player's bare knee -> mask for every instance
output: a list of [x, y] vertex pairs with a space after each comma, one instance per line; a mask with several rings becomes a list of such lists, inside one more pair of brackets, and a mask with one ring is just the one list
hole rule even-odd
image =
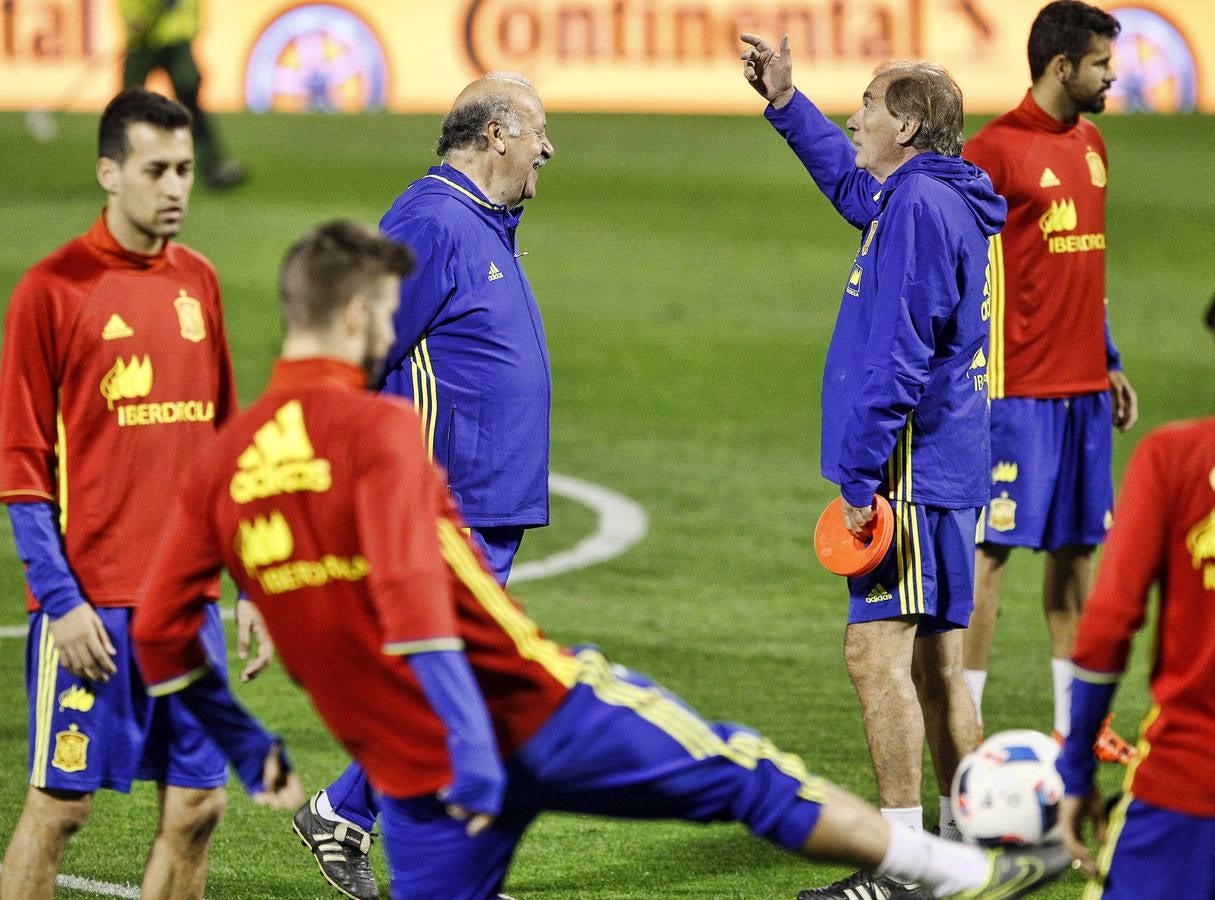
[[194, 790], [178, 794], [171, 803], [166, 803], [160, 830], [176, 843], [185, 846], [205, 845], [221, 820], [227, 805], [227, 797], [224, 788], [207, 790]]
[[31, 788], [27, 797], [26, 806], [40, 826], [70, 837], [83, 826], [91, 811], [91, 794], [39, 788]]

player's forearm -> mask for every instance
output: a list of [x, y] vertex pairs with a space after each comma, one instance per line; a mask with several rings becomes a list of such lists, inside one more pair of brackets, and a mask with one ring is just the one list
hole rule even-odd
[[1097, 761], [1092, 749], [1102, 723], [1107, 715], [1117, 686], [1117, 674], [1093, 673], [1079, 670], [1072, 684], [1070, 733], [1058, 759], [1057, 767], [1063, 779], [1066, 793], [1075, 796], [1087, 796], [1093, 787]]
[[489, 714], [467, 659], [461, 651], [437, 651], [412, 655], [408, 659], [431, 705], [446, 727], [448, 750], [454, 774], [453, 783], [443, 800], [480, 813], [496, 814], [500, 808], [505, 785], [505, 778]]
[[9, 503], [8, 510], [18, 554], [26, 566], [26, 579], [32, 593], [44, 611], [53, 618], [60, 617], [86, 601], [64, 555], [61, 537], [55, 525], [55, 510], [50, 502]]
[[225, 681], [213, 670], [208, 670], [206, 674], [186, 687], [179, 694], [183, 703], [199, 721], [209, 736], [231, 762], [242, 783], [251, 794], [263, 791], [263, 765], [274, 743], [281, 743], [281, 739], [269, 732], [241, 706], [231, 693]]
[[795, 92], [793, 99], [786, 105], [778, 109], [770, 106], [765, 111], [765, 117], [786, 140], [822, 192], [846, 220], [859, 228], [867, 224], [877, 208], [870, 195], [879, 187], [873, 176], [855, 166], [855, 147], [839, 128], [827, 118], [801, 92]]

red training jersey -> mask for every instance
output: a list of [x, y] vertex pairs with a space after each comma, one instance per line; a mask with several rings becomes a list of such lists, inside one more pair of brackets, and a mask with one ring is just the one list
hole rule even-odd
[[206, 669], [197, 633], [202, 621], [201, 589], [224, 565], [262, 613], [284, 665], [311, 698], [321, 717], [381, 792], [398, 798], [431, 793], [451, 782], [444, 725], [428, 704], [405, 656], [435, 650], [464, 650], [483, 694], [503, 757], [508, 757], [549, 718], [575, 680], [574, 655], [547, 639], [486, 569], [469, 539], [440, 472], [427, 459], [419, 418], [404, 401], [364, 391], [362, 371], [335, 360], [278, 361], [265, 395], [235, 419], [202, 455], [174, 509], [133, 628], [145, 680], [155, 694], [183, 687]]
[[1105, 328], [1105, 203], [1108, 158], [1100, 133], [1091, 122], [1081, 117], [1070, 123], [1060, 122], [1039, 108], [1028, 91], [1020, 106], [989, 123], [964, 145], [963, 156], [988, 172], [995, 188], [1008, 202], [1007, 220], [1002, 233], [991, 241], [991, 326], [988, 368], [990, 397], [1063, 397], [1109, 389]]
[[[198, 449], [236, 408], [236, 394], [216, 274], [208, 261], [196, 252], [167, 240], [159, 254], [143, 255], [123, 249], [107, 230], [103, 213], [87, 233], [65, 245], [27, 271], [15, 289], [7, 312], [0, 381], [0, 502], [48, 501], [57, 505], [66, 558], [87, 600], [95, 606], [134, 606], [149, 557], [160, 541], [165, 503]], [[206, 587], [210, 596], [219, 596], [217, 580]], [[28, 609], [38, 610], [37, 600], [28, 594]]]
[[1161, 594], [1150, 683], [1153, 707], [1144, 723], [1142, 738], [1147, 744], [1132, 772], [1132, 793], [1149, 804], [1197, 816], [1215, 817], [1215, 666], [1215, 418], [1161, 427], [1142, 440], [1130, 461], [1096, 583], [1079, 624], [1074, 658], [1078, 679], [1108, 681], [1125, 671], [1132, 635], [1144, 624], [1150, 586], [1159, 583]]

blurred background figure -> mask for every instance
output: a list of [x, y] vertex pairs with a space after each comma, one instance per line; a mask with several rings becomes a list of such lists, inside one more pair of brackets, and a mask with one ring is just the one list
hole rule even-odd
[[123, 80], [124, 87], [143, 86], [150, 73], [159, 68], [165, 72], [178, 99], [192, 113], [194, 146], [198, 166], [206, 184], [213, 189], [225, 189], [239, 185], [247, 178], [247, 170], [242, 164], [225, 158], [210, 120], [200, 105], [201, 74], [190, 46], [200, 29], [200, 0], [121, 0], [120, 6], [127, 33]]

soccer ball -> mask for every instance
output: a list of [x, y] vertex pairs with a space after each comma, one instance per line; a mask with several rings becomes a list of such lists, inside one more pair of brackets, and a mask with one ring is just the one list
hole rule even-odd
[[982, 845], [1035, 844], [1059, 841], [1058, 810], [1064, 792], [1061, 778], [1054, 766], [1060, 749], [1052, 738], [1033, 730], [1011, 730], [994, 734], [960, 762], [952, 784], [951, 807], [957, 826], [967, 840]]

